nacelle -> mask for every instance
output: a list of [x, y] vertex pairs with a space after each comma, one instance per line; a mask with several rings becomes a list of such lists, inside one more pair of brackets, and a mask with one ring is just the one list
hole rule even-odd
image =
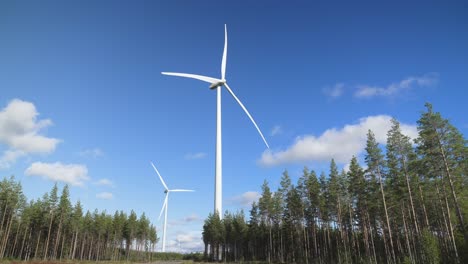
[[220, 86], [224, 85], [224, 82], [220, 81], [221, 82], [212, 83], [209, 87], [210, 89], [214, 89]]

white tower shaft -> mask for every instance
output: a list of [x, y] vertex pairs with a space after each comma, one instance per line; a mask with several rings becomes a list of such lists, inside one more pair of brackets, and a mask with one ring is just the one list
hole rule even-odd
[[218, 213], [221, 219], [222, 217], [222, 138], [221, 127], [222, 123], [221, 118], [221, 94], [222, 86], [217, 86], [217, 114], [216, 137], [216, 150], [215, 173], [215, 198], [214, 211]]
[[165, 209], [164, 224], [162, 247], [162, 252], [165, 252], [166, 240], [167, 220], [168, 204], [168, 197], [169, 193], [167, 193]]

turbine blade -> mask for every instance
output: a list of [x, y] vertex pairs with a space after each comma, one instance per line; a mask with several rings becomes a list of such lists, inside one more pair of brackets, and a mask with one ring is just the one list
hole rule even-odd
[[211, 84], [214, 83], [220, 82], [222, 80], [214, 78], [205, 76], [192, 74], [182, 73], [166, 72], [162, 72], [163, 75], [167, 75], [174, 76], [182, 77], [195, 79], [207, 82]]
[[221, 70], [221, 74], [223, 81], [225, 78], [226, 67], [227, 57], [227, 27], [225, 23], [225, 42], [223, 54], [222, 61]]
[[166, 184], [161, 176], [159, 172], [153, 163], [151, 161], [151, 164], [158, 175], [165, 189], [168, 190], [168, 188]]
[[234, 98], [239, 104], [241, 107], [245, 112], [252, 122], [256, 128], [262, 138], [264, 142], [268, 149], [269, 147], [269, 146], [266, 140], [261, 131], [257, 125], [253, 118], [245, 107], [230, 88], [227, 83], [224, 83], [224, 85], [226, 88]]
[[168, 195], [167, 193], [161, 210], [160, 213], [159, 218], [158, 216], [158, 221], [159, 221], [165, 208], [166, 208], [168, 199]]
[[180, 189], [175, 189], [171, 190], [168, 191], [172, 192], [194, 192], [194, 190]]

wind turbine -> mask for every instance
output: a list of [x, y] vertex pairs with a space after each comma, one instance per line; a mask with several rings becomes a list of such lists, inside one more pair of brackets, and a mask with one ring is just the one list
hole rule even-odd
[[177, 238], [176, 237], [176, 241], [178, 244], [179, 253], [182, 253], [180, 240]]
[[167, 221], [168, 201], [168, 197], [170, 192], [192, 192], [195, 190], [178, 189], [174, 189], [170, 190], [167, 186], [159, 172], [153, 163], [151, 161], [151, 164], [154, 169], [158, 175], [161, 182], [165, 189], [164, 193], [166, 194], [164, 202], [159, 216], [158, 220], [160, 219], [163, 212], [163, 210], [165, 215], [164, 218], [163, 231], [162, 252], [165, 252], [166, 237]]
[[230, 88], [225, 78], [227, 55], [227, 28], [225, 23], [225, 41], [221, 67], [221, 79], [214, 78], [200, 75], [183, 73], [167, 72], [163, 72], [161, 74], [195, 79], [210, 83], [209, 89], [217, 89], [217, 115], [216, 138], [216, 150], [215, 173], [215, 193], [214, 212], [217, 212], [222, 219], [222, 148], [221, 117], [221, 87], [225, 87], [248, 116], [262, 138], [268, 149], [270, 147], [258, 126], [246, 108]]

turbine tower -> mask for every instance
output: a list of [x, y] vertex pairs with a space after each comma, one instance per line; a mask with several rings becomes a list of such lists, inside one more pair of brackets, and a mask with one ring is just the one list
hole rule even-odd
[[225, 41], [221, 66], [221, 79], [214, 78], [200, 75], [183, 73], [167, 72], [163, 72], [161, 74], [195, 79], [210, 83], [209, 89], [217, 89], [217, 111], [216, 142], [216, 150], [215, 173], [215, 191], [214, 212], [217, 212], [222, 219], [222, 143], [221, 122], [222, 124], [221, 115], [221, 90], [224, 86], [233, 97], [248, 116], [262, 138], [268, 149], [270, 147], [258, 126], [248, 111], [229, 86], [225, 78], [227, 55], [227, 28], [225, 24]]
[[154, 169], [159, 177], [160, 180], [165, 189], [164, 193], [166, 194], [164, 202], [158, 219], [159, 221], [164, 210], [164, 218], [163, 231], [162, 252], [165, 252], [166, 238], [167, 221], [168, 205], [168, 197], [170, 192], [192, 192], [195, 190], [178, 189], [174, 189], [170, 190], [167, 186], [159, 172], [153, 163], [151, 161], [151, 164]]

